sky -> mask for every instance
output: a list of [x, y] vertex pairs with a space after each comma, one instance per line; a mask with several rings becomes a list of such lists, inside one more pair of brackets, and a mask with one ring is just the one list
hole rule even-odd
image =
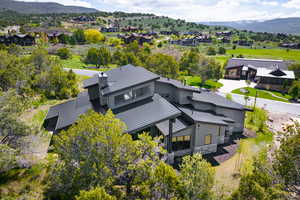
[[73, 5], [94, 8], [103, 11], [118, 11], [131, 12], [152, 13], [161, 16], [167, 16], [178, 19], [183, 19], [194, 22], [215, 21], [227, 21], [250, 20], [265, 20], [277, 18], [294, 17], [300, 17], [300, 0], [21, 0], [24, 1], [47, 2], [55, 2], [67, 5]]

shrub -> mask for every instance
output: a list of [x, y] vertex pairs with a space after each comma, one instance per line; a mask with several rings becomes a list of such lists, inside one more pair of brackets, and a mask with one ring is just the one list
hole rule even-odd
[[211, 47], [209, 47], [207, 51], [207, 55], [212, 55], [210, 56], [215, 55], [216, 55], [216, 51], [215, 48]]
[[67, 59], [71, 57], [71, 53], [69, 49], [67, 48], [61, 48], [57, 50], [57, 56], [58, 56], [62, 59]]

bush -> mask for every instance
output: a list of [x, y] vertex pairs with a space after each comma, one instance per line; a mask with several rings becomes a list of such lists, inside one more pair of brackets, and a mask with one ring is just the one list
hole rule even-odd
[[218, 52], [218, 53], [224, 55], [222, 54], [226, 54], [226, 49], [223, 47], [219, 47]]
[[97, 43], [105, 40], [105, 36], [99, 31], [95, 29], [89, 29], [85, 31], [84, 32], [85, 37], [87, 41], [87, 42], [92, 43]]
[[295, 100], [299, 98], [300, 96], [300, 81], [294, 81], [292, 85], [289, 90], [289, 95], [291, 95], [294, 100], [295, 98]]
[[57, 50], [57, 56], [58, 56], [62, 59], [67, 59], [71, 57], [71, 53], [69, 49], [67, 48], [61, 48]]
[[212, 55], [210, 56], [215, 55], [216, 55], [216, 51], [215, 48], [211, 47], [209, 47], [207, 51], [207, 55]]

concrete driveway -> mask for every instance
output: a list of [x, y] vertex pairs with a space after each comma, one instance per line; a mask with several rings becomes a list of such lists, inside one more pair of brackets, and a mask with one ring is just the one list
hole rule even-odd
[[[246, 82], [245, 80], [231, 80], [225, 79], [221, 79], [218, 81], [224, 85], [223, 87], [219, 89], [219, 92], [224, 93], [229, 93], [233, 90], [244, 87], [248, 87], [247, 83]], [[256, 86], [256, 83], [251, 82], [250, 86], [248, 86], [253, 88]]]

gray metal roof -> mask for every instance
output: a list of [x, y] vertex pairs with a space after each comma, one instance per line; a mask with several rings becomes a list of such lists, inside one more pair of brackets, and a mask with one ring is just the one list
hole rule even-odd
[[228, 63], [225, 69], [238, 66], [252, 66], [256, 68], [265, 68], [272, 69], [276, 66], [283, 70], [287, 70], [288, 68], [288, 62], [281, 60], [260, 59], [255, 59], [237, 58], [233, 58], [228, 61]]
[[150, 102], [146, 103], [117, 114], [116, 117], [122, 120], [127, 126], [127, 132], [137, 131], [143, 129], [148, 127], [146, 126], [151, 126], [168, 119], [178, 117], [181, 113], [181, 111], [171, 104], [168, 101], [161, 97], [157, 94], [155, 94]]
[[295, 75], [293, 71], [281, 70], [281, 71], [283, 75], [281, 76], [276, 76], [271, 73], [275, 70], [263, 68], [258, 68], [257, 70], [256, 77], [267, 77], [276, 78], [291, 79], [295, 79]]
[[212, 92], [207, 92], [203, 91], [200, 93], [194, 93], [192, 99], [193, 101], [197, 101], [207, 103], [212, 104], [216, 106], [233, 109], [242, 110], [247, 110], [244, 106], [240, 104], [227, 99], [224, 97]]
[[158, 81], [157, 79], [157, 82], [169, 84], [179, 89], [187, 90], [195, 92], [201, 92], [200, 89], [192, 86], [188, 86], [183, 84], [179, 81], [172, 79], [165, 78], [161, 77]]
[[[188, 124], [182, 120], [178, 118], [176, 118], [174, 123], [173, 124], [173, 134], [177, 133], [178, 132], [187, 128], [188, 126]], [[168, 120], [161, 122], [157, 124], [156, 123], [156, 127], [166, 136], [167, 135], [169, 135], [169, 121], [171, 120]]]
[[[116, 114], [116, 117], [122, 120], [128, 126], [127, 132], [131, 132], [146, 128], [147, 126], [151, 126], [162, 121], [179, 116], [181, 113], [181, 111], [171, 104], [168, 101], [156, 94], [152, 98], [148, 100], [143, 103], [137, 103], [132, 105], [125, 110]], [[54, 117], [59, 117], [56, 125], [55, 130], [59, 130], [69, 126], [75, 123], [79, 116], [85, 113], [89, 110], [95, 108], [93, 104], [89, 99], [87, 92], [82, 92], [75, 100], [71, 100], [67, 102], [50, 108], [50, 109], [47, 115], [46, 120]]]
[[[85, 113], [89, 110], [93, 108], [93, 106], [91, 102], [89, 101], [89, 97], [87, 92], [82, 92], [84, 93], [79, 94], [79, 96], [74, 100], [69, 101], [61, 105], [60, 106], [58, 113], [58, 120], [56, 126], [56, 130], [64, 128], [73, 124], [74, 123], [75, 123], [79, 116]], [[50, 112], [52, 112], [51, 109], [52, 109], [51, 107]]]
[[[152, 81], [159, 79], [159, 76], [141, 67], [136, 67], [132, 65], [128, 65], [117, 68], [116, 68], [106, 72], [105, 73], [108, 77], [108, 87], [105, 88], [101, 91], [103, 95], [106, 95], [115, 92], [147, 82]], [[85, 81], [84, 82], [84, 88], [86, 88], [96, 84], [98, 84], [98, 80], [97, 76], [94, 76], [94, 77]]]
[[224, 117], [217, 116], [207, 112], [204, 112], [192, 109], [193, 108], [182, 107], [178, 107], [181, 111], [194, 120], [194, 121], [199, 122], [214, 124], [226, 126], [229, 124], [226, 121], [225, 123]]

